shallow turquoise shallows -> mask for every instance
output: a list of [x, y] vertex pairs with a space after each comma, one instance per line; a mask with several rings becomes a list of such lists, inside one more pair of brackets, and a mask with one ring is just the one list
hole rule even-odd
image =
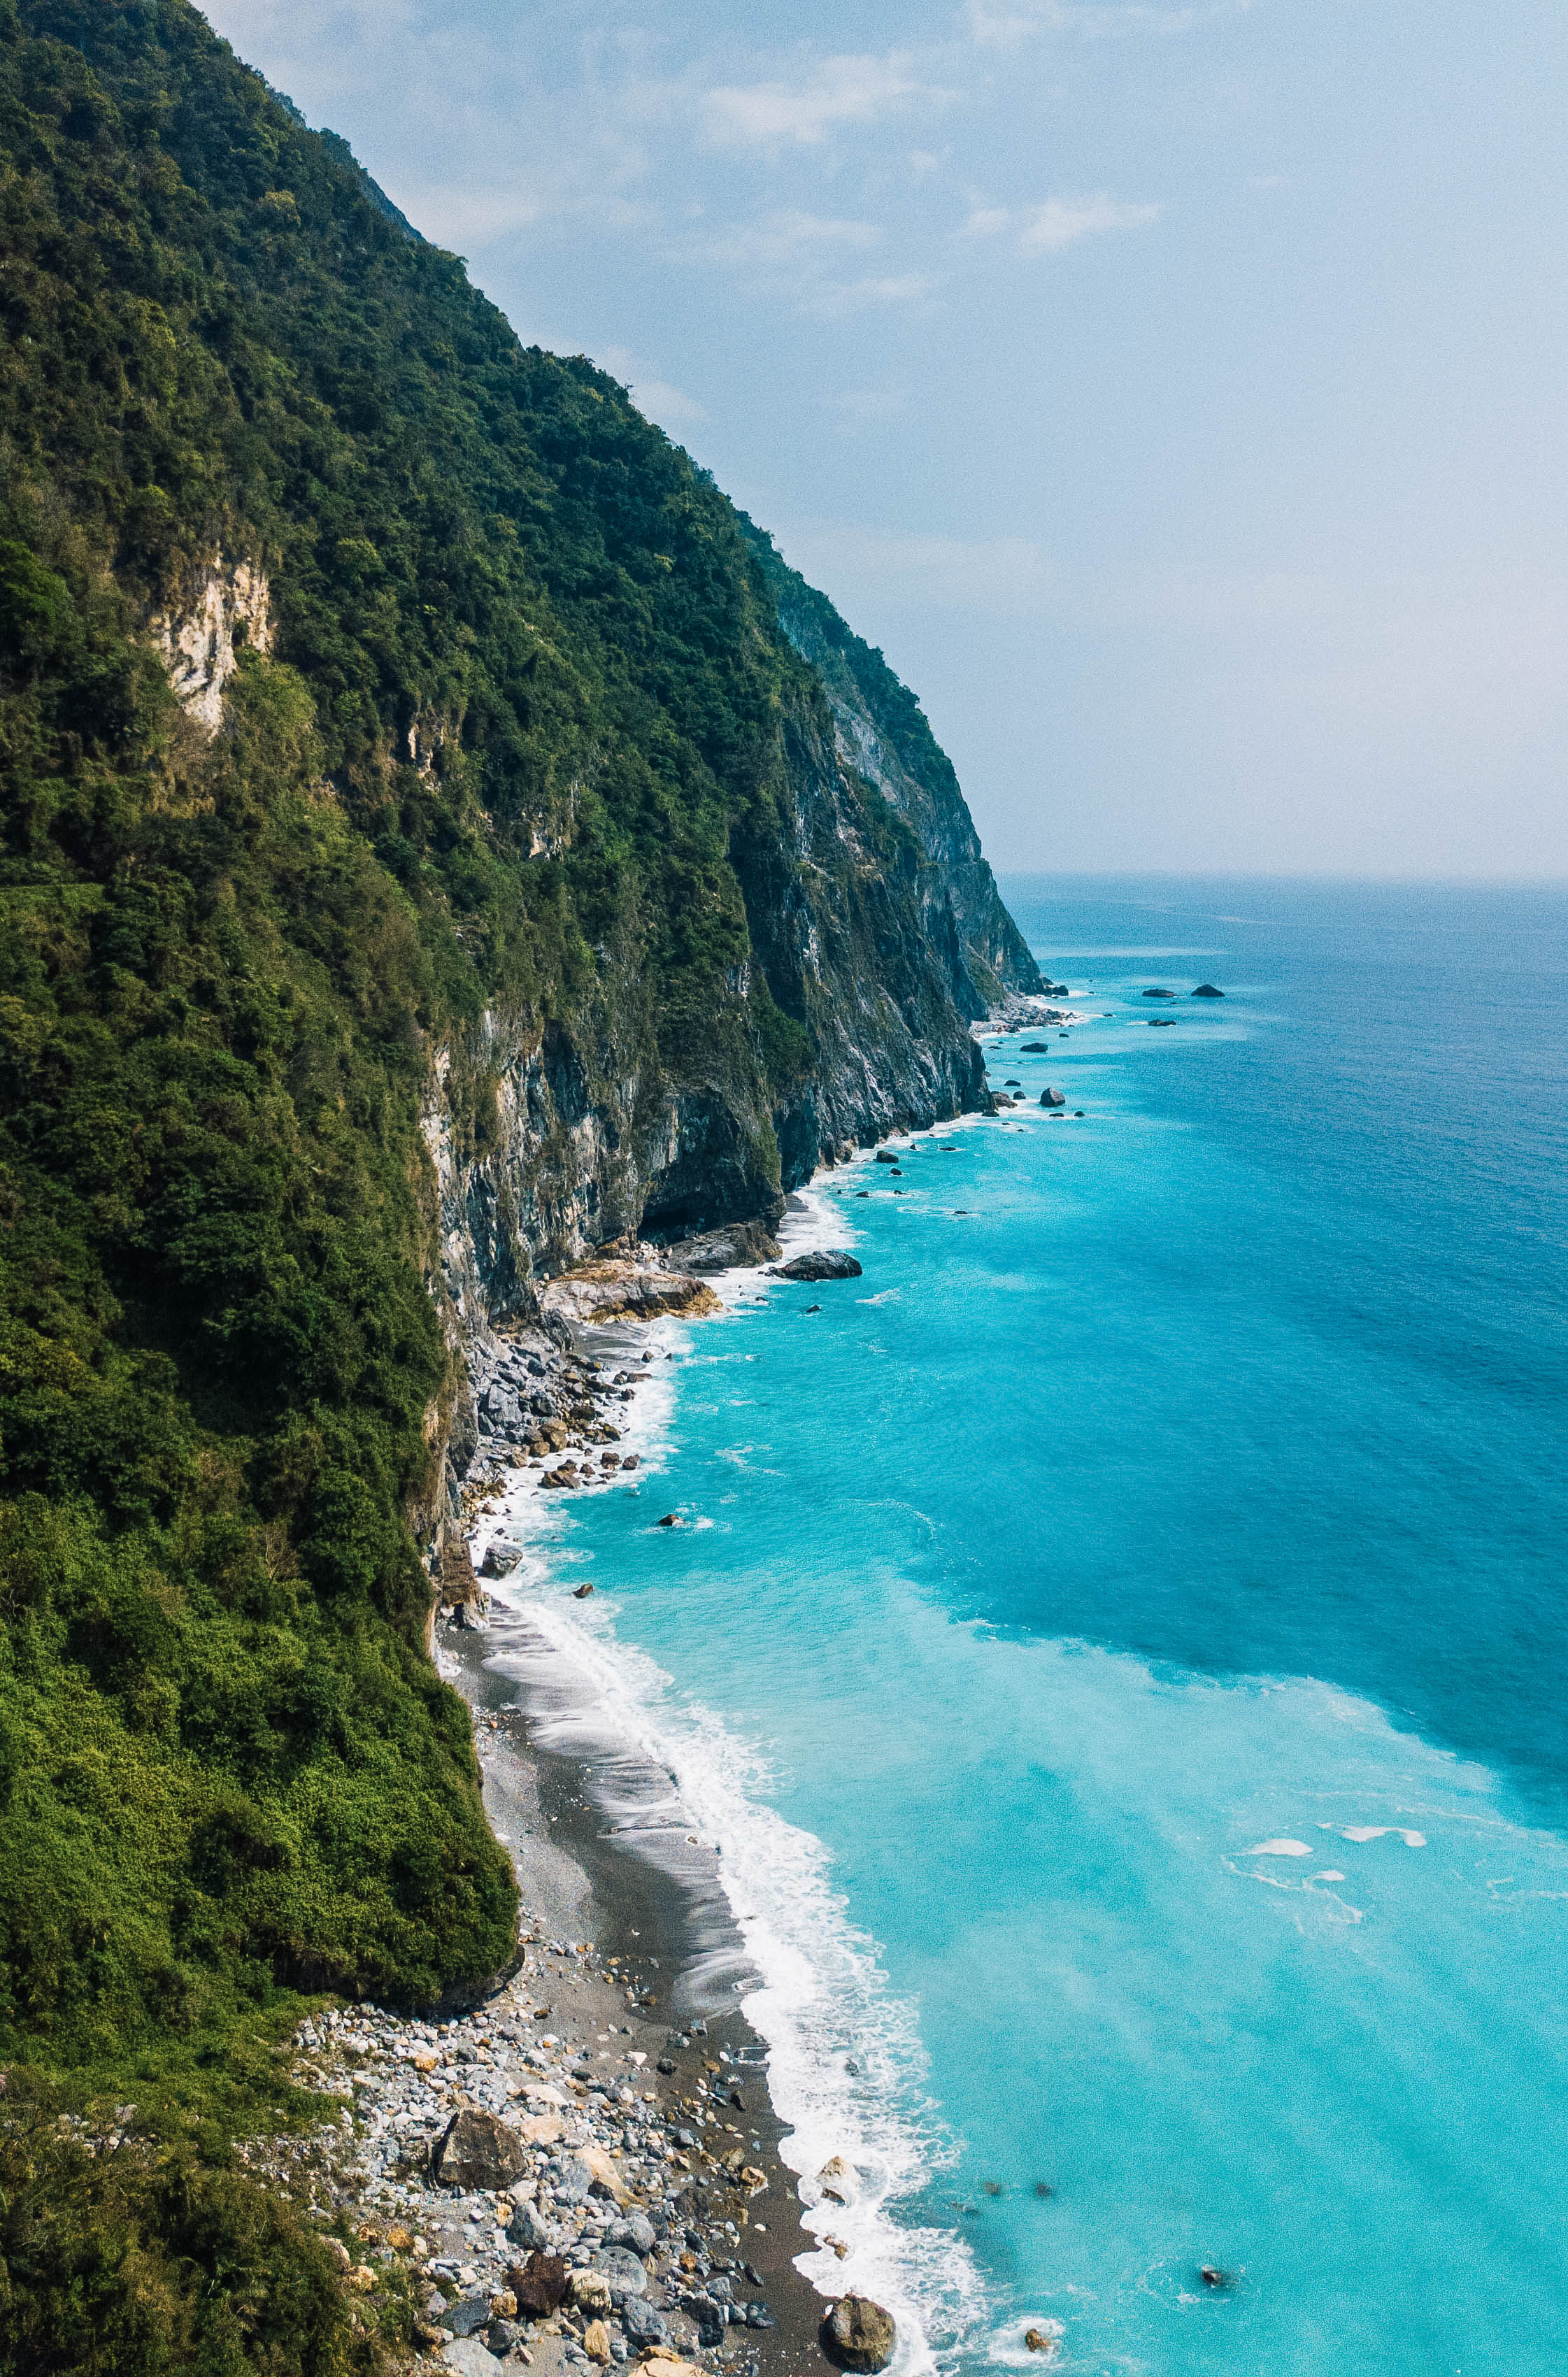
[[[736, 1783], [822, 1845], [843, 1905], [846, 2085], [883, 2091], [918, 2147], [893, 2207], [935, 2345], [949, 2360], [1101, 2371], [1538, 2377], [1568, 2368], [1568, 1454], [1564, 1360], [1568, 901], [1562, 894], [1027, 880], [1004, 886], [1025, 933], [1084, 1019], [1067, 1038], [1017, 1032], [990, 1048], [992, 1082], [1018, 1079], [1029, 1109], [918, 1141], [896, 1177], [867, 1162], [819, 1182], [865, 1265], [860, 1281], [790, 1288], [686, 1333], [662, 1478], [556, 1512], [557, 1595], [592, 1562], [594, 1620], [669, 1678], [650, 1722], [753, 1747], [764, 1764]], [[787, 1888], [756, 1833], [754, 1883], [759, 1903]], [[1044, 2364], [1023, 2348], [1028, 2323], [1059, 2343]], [[885, 1990], [851, 1953], [854, 1931], [871, 1941]], [[1067, 1095], [1059, 1121], [1034, 1103], [1048, 1082]]]

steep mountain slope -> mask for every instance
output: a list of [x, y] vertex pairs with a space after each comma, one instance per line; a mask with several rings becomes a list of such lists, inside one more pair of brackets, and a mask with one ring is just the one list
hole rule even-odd
[[937, 743], [916, 698], [889, 667], [882, 655], [853, 632], [830, 602], [784, 562], [767, 533], [740, 515], [786, 638], [815, 670], [832, 707], [841, 763], [870, 782], [912, 828], [928, 864], [920, 884], [923, 927], [928, 945], [946, 961], [951, 993], [962, 1014], [979, 1018], [1011, 993], [1040, 994], [1045, 986], [1034, 958], [1002, 902], [950, 760]]
[[[484, 1979], [511, 1951], [514, 1899], [508, 1863], [485, 1829], [465, 1714], [425, 1656], [429, 1537], [466, 1329], [532, 1304], [531, 1279], [616, 1237], [763, 1214], [843, 1141], [952, 1114], [983, 1094], [967, 1018], [1000, 982], [1030, 983], [949, 771], [907, 695], [831, 612], [780, 567], [714, 487], [591, 364], [523, 349], [452, 259], [411, 233], [335, 138], [312, 134], [181, 0], [0, 0], [0, 2054], [54, 2105], [134, 2091], [145, 2123], [212, 2140], [287, 2096], [257, 2043], [290, 2022], [297, 1990], [330, 1987], [421, 2002]], [[479, 1285], [458, 1327], [454, 1276]]]

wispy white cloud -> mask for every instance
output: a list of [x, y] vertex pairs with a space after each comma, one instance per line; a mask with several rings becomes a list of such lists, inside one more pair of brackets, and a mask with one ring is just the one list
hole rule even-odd
[[777, 149], [790, 145], [820, 145], [843, 126], [870, 123], [914, 99], [940, 101], [952, 96], [919, 81], [909, 53], [891, 52], [883, 55], [841, 55], [824, 58], [797, 78], [715, 87], [705, 93], [701, 106], [710, 138], [721, 146]]
[[1042, 33], [1073, 33], [1088, 39], [1124, 37], [1142, 33], [1161, 36], [1183, 35], [1216, 19], [1247, 13], [1254, 0], [1192, 0], [1192, 5], [1159, 5], [1159, 0], [967, 0], [964, 12], [972, 41], [980, 48], [1010, 49]]
[[974, 204], [962, 228], [973, 238], [1010, 237], [1026, 253], [1060, 253], [1090, 237], [1112, 231], [1146, 227], [1159, 219], [1161, 209], [1157, 203], [1127, 203], [1102, 193], [1081, 199], [1054, 198], [1023, 209]]
[[993, 615], [1035, 615], [1045, 605], [1054, 584], [1054, 571], [1043, 546], [1019, 535], [976, 539], [896, 533], [849, 522], [819, 520], [798, 523], [779, 538], [780, 546], [793, 565], [839, 600], [924, 608], [961, 609]]
[[1129, 203], [1118, 201], [1104, 193], [1080, 200], [1051, 199], [1027, 211], [1020, 231], [1020, 244], [1026, 252], [1059, 254], [1090, 237], [1114, 231], [1145, 227], [1158, 221], [1161, 209], [1157, 203]]
[[595, 358], [604, 369], [628, 387], [633, 401], [643, 413], [665, 429], [704, 423], [709, 417], [702, 404], [658, 375], [657, 367], [636, 356], [632, 352], [619, 347], [606, 347]]
[[780, 209], [701, 239], [700, 253], [710, 261], [756, 267], [779, 267], [847, 249], [867, 249], [876, 245], [881, 236], [879, 227], [864, 221], [815, 215], [804, 210]]
[[908, 411], [907, 398], [901, 391], [859, 388], [844, 390], [823, 400], [824, 409], [836, 413], [847, 424], [859, 424], [896, 418]]
[[880, 307], [915, 305], [929, 298], [940, 284], [940, 276], [919, 271], [879, 276], [868, 276], [850, 281], [821, 281], [801, 294], [801, 310], [824, 318], [841, 318], [853, 314]]

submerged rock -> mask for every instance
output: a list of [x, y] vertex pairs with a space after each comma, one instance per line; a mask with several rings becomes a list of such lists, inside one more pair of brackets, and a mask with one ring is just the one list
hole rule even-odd
[[891, 2312], [868, 2299], [849, 2294], [833, 2305], [823, 2321], [819, 2337], [824, 2356], [837, 2367], [870, 2377], [889, 2367], [896, 2343], [896, 2326]]
[[775, 1268], [772, 1275], [794, 1281], [813, 1283], [827, 1280], [862, 1277], [862, 1265], [851, 1255], [844, 1249], [810, 1250]]

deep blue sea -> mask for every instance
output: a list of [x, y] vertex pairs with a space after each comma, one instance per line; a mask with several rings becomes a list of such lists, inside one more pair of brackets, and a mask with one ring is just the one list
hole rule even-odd
[[[863, 1278], [807, 1288], [750, 1278], [727, 1316], [672, 1334], [645, 1427], [664, 1448], [642, 1489], [554, 1502], [521, 1585], [680, 1782], [687, 1819], [722, 1845], [731, 1900], [765, 1986], [752, 2001], [807, 2171], [842, 2153], [851, 2202], [815, 2216], [851, 2251], [811, 2267], [896, 2303], [908, 2365], [1262, 2377], [1561, 2377], [1568, 2347], [1568, 893], [1030, 878], [1003, 886], [1016, 917], [1083, 1021], [1027, 1057], [1019, 1033], [987, 1044], [992, 1082], [1020, 1081], [1029, 1107], [916, 1140], [900, 1164], [820, 1175], [802, 1228], [856, 1250]], [[1067, 1095], [1061, 1120], [1033, 1103], [1047, 1082]]]

